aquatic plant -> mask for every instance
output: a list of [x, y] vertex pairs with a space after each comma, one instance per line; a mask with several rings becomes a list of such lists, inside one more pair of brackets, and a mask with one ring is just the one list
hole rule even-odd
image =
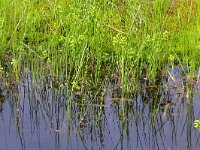
[[[197, 32], [199, 28], [199, 2], [195, 0], [186, 1], [174, 0], [167, 1], [161, 0], [148, 1], [144, 0], [105, 1], [94, 1], [88, 0], [84, 1], [62, 0], [57, 1], [39, 0], [34, 1], [26, 0], [15, 0], [11, 1], [3, 0], [0, 3], [0, 45], [1, 71], [7, 72], [11, 70], [13, 76], [18, 80], [22, 70], [29, 70], [36, 79], [51, 75], [53, 80], [59, 79], [60, 85], [64, 82], [69, 82], [73, 85], [83, 87], [85, 82], [96, 85], [100, 84], [102, 79], [109, 78], [113, 78], [119, 81], [124, 90], [136, 88], [136, 82], [142, 78], [149, 80], [150, 85], [154, 83], [158, 74], [177, 64], [181, 65], [184, 71], [192, 76], [195, 76], [195, 70], [199, 68], [199, 44]], [[11, 53], [8, 56], [7, 52]]]
[[200, 120], [195, 120], [194, 123], [194, 127], [200, 130]]

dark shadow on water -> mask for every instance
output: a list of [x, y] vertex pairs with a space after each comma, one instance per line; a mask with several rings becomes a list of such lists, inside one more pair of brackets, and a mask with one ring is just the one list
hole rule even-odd
[[25, 79], [21, 81], [16, 89], [8, 90], [1, 90], [0, 97], [0, 111], [1, 115], [0, 128], [0, 141], [1, 149], [8, 150], [16, 149], [17, 150], [31, 150], [35, 149], [62, 150], [67, 149], [71, 150], [86, 149], [117, 149], [131, 150], [135, 149], [142, 150], [151, 149], [149, 150], [188, 149], [200, 149], [200, 132], [193, 127], [194, 120], [200, 118], [200, 93], [199, 95], [200, 85], [198, 81], [191, 84], [188, 79], [184, 79], [181, 72], [178, 68], [175, 72], [169, 71], [172, 77], [161, 81], [161, 83], [155, 86], [149, 86], [145, 80], [141, 87], [141, 91], [130, 93], [125, 93], [123, 99], [120, 87], [116, 88], [109, 80], [105, 85], [100, 86], [92, 91], [72, 91], [71, 87], [54, 86], [50, 78], [45, 79], [44, 84], [37, 82], [28, 74]]

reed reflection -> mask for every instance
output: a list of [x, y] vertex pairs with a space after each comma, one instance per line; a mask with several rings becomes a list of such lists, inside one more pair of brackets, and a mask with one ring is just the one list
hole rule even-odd
[[[71, 91], [70, 87], [53, 87], [52, 78], [44, 79], [43, 83], [35, 81], [33, 77], [27, 75], [26, 80], [22, 80], [16, 89], [11, 90], [4, 94], [5, 98], [2, 107], [1, 117], [3, 121], [1, 127], [8, 138], [16, 134], [16, 139], [11, 138], [19, 148], [25, 150], [33, 147], [40, 149], [46, 148], [59, 150], [66, 149], [119, 149], [172, 149], [189, 149], [200, 148], [199, 139], [200, 134], [193, 127], [193, 122], [198, 116], [199, 112], [195, 111], [195, 105], [200, 95], [193, 92], [198, 84], [190, 84], [190, 88], [184, 81], [180, 81], [177, 88], [173, 82], [169, 80], [154, 86], [147, 87], [145, 82], [138, 92], [122, 93], [120, 88], [111, 89], [112, 83], [108, 82], [104, 85], [91, 91], [83, 90]], [[9, 148], [10, 146], [7, 142], [5, 147]]]

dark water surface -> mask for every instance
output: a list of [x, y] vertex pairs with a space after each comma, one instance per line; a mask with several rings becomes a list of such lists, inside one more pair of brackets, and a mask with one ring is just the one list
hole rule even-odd
[[[65, 150], [100, 149], [147, 150], [186, 150], [188, 149], [195, 150], [200, 150], [200, 132], [192, 126], [195, 119], [200, 119], [200, 90], [199, 81], [192, 84], [182, 77], [182, 72], [178, 70], [174, 74], [170, 74], [175, 78], [170, 77], [159, 86], [149, 86], [145, 83], [137, 93], [124, 93], [124, 99], [121, 98], [120, 87], [113, 89], [113, 83], [108, 82], [108, 84], [99, 88], [100, 90], [93, 92], [88, 91], [84, 94], [77, 93], [72, 94], [65, 87], [57, 89], [48, 84], [42, 87], [35, 83], [31, 82], [30, 75], [26, 79], [20, 82], [17, 89], [13, 90], [4, 90], [2, 94], [6, 97], [1, 102], [2, 108], [0, 114], [0, 150]], [[173, 79], [176, 79], [176, 83], [174, 83]]]

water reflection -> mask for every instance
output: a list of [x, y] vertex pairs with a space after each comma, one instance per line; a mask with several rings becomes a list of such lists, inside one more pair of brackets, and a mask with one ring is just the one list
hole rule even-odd
[[2, 149], [21, 149], [25, 150], [34, 149], [47, 149], [51, 150], [74, 149], [134, 149], [157, 149], [161, 150], [166, 149], [200, 149], [199, 138], [200, 140], [200, 134], [198, 130], [194, 129], [193, 124], [194, 120], [200, 118], [200, 103], [198, 100], [200, 96], [198, 92], [192, 91], [199, 91], [199, 83], [195, 81], [195, 84], [188, 86], [188, 80], [182, 81], [182, 72], [180, 71], [174, 76], [176, 84], [172, 78], [165, 80], [155, 86], [148, 86], [146, 80], [140, 90], [136, 93], [125, 93], [123, 99], [121, 93], [120, 88], [112, 90], [113, 85], [109, 82], [92, 91], [76, 91], [76, 95], [72, 93], [70, 88], [62, 87], [53, 87], [50, 79], [46, 79], [45, 84], [38, 83], [28, 75], [26, 79], [20, 82], [17, 89], [1, 92], [0, 101], [1, 111], [0, 134], [0, 143]]

